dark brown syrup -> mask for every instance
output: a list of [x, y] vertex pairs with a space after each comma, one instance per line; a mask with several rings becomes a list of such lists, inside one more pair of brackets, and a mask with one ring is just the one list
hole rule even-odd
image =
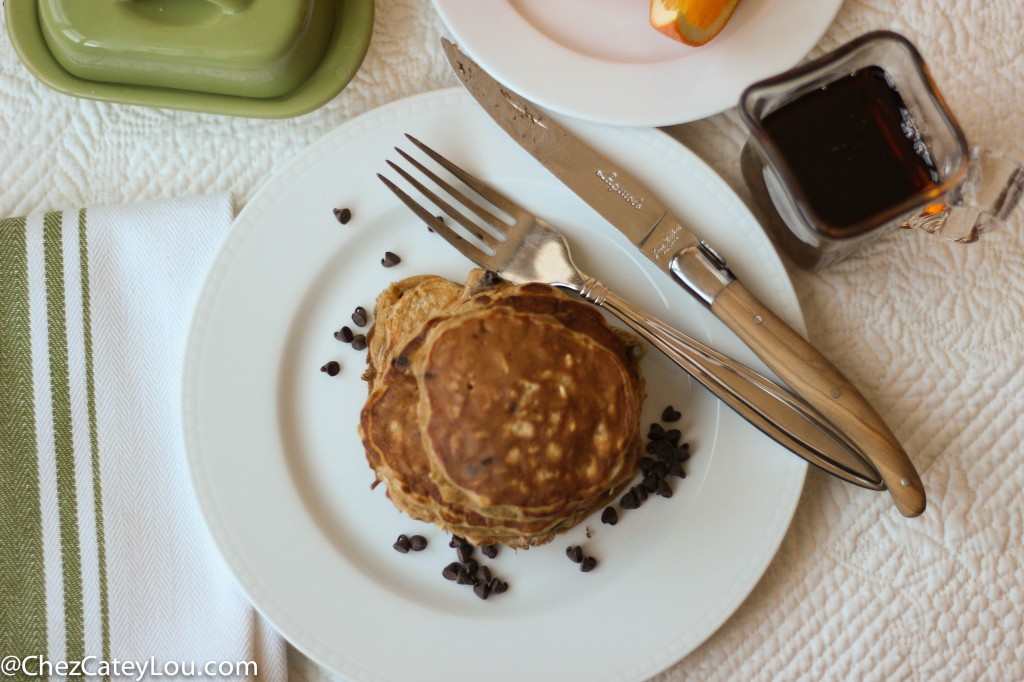
[[934, 187], [939, 179], [939, 175], [903, 99], [881, 66], [869, 66], [799, 97], [767, 115], [762, 123], [767, 136], [774, 144], [814, 213], [826, 224], [817, 227], [844, 230], [871, 216], [887, 210]]

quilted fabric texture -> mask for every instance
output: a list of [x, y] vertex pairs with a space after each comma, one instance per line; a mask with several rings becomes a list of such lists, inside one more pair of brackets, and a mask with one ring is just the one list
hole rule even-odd
[[[950, 246], [920, 234], [894, 233], [824, 271], [812, 274], [790, 268], [813, 342], [845, 372], [883, 414], [921, 472], [929, 497], [929, 510], [917, 520], [900, 517], [887, 496], [848, 487], [812, 469], [793, 524], [768, 572], [736, 614], [698, 650], [659, 676], [658, 680], [891, 679], [1024, 680], [1024, 291], [1024, 211], [1019, 209], [1005, 229], [972, 246]], [[0, 42], [0, 215], [17, 215], [67, 206], [101, 205], [229, 190], [240, 207], [280, 164], [350, 117], [404, 96], [456, 84], [438, 47], [444, 30], [430, 3], [419, 0], [378, 2], [374, 37], [364, 65], [349, 87], [322, 109], [294, 120], [259, 121], [86, 102], [58, 95], [32, 79], [6, 40]], [[1024, 9], [1019, 0], [848, 0], [811, 57], [869, 30], [886, 28], [901, 32], [918, 45], [971, 143], [1024, 157]], [[745, 199], [737, 158], [745, 136], [734, 110], [668, 131], [708, 161]], [[298, 679], [331, 678], [295, 654], [291, 669]]]

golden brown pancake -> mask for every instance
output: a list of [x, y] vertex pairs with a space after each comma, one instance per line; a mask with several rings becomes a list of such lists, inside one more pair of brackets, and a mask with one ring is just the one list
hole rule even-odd
[[478, 545], [499, 542], [518, 548], [546, 543], [613, 499], [633, 478], [640, 452], [639, 409], [644, 389], [637, 370], [639, 340], [609, 327], [598, 310], [547, 285], [510, 286], [481, 271], [473, 271], [463, 287], [431, 276], [409, 278], [390, 287], [379, 296], [368, 362], [372, 389], [361, 416], [360, 430], [369, 463], [397, 508], [414, 518], [429, 521]]

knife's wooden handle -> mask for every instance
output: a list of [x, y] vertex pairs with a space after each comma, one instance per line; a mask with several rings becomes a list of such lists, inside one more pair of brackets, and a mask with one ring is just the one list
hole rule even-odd
[[719, 293], [712, 303], [712, 311], [752, 349], [770, 369], [824, 416], [845, 432], [861, 449], [879, 472], [888, 489], [897, 508], [906, 517], [916, 517], [924, 511], [926, 504], [924, 487], [916, 470], [903, 448], [880, 416], [841, 372], [818, 351], [758, 300], [738, 280], [732, 282]]

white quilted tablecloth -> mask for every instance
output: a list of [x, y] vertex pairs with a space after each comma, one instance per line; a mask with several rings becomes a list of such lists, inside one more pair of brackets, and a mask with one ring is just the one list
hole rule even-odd
[[[812, 470], [793, 525], [765, 577], [737, 613], [699, 649], [658, 678], [665, 680], [783, 679], [1024, 680], [1024, 390], [1024, 211], [1018, 211], [1006, 230], [970, 247], [947, 246], [914, 234], [895, 234], [820, 274], [791, 271], [807, 321], [810, 339], [850, 376], [887, 419], [920, 470], [930, 497], [927, 514], [912, 521], [899, 516], [887, 497], [854, 490]], [[0, 45], [0, 216], [222, 191], [232, 192], [239, 208], [280, 164], [350, 117], [400, 97], [455, 84], [438, 47], [443, 27], [427, 0], [383, 0], [378, 3], [374, 37], [367, 59], [352, 85], [321, 110], [293, 120], [259, 121], [95, 103], [61, 96], [38, 84], [19, 62], [6, 38]], [[835, 22], [812, 54], [818, 54], [870, 29], [889, 28], [905, 34], [920, 47], [971, 142], [1024, 157], [1024, 9], [1020, 0], [846, 0]], [[744, 136], [734, 111], [669, 130], [707, 160], [745, 197], [736, 161]], [[328, 676], [294, 653], [290, 662], [295, 679]]]

